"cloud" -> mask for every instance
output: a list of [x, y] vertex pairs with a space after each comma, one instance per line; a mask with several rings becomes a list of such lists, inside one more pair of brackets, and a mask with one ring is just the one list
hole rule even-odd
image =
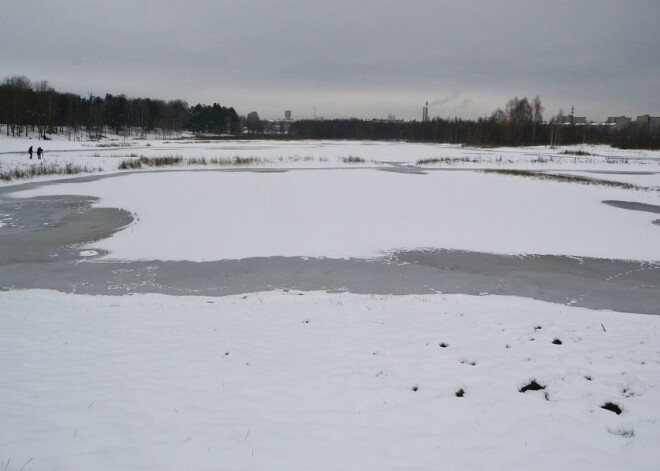
[[[548, 112], [574, 104], [581, 114], [596, 118], [612, 114], [659, 113], [660, 39], [660, 1], [640, 0], [631, 5], [613, 0], [586, 0], [467, 2], [460, 0], [418, 0], [412, 3], [393, 0], [271, 0], [262, 3], [255, 0], [128, 1], [96, 2], [93, 9], [86, 0], [37, 1], [33, 0], [3, 0], [3, 12], [0, 18], [0, 75], [25, 74], [34, 80], [45, 79], [57, 88], [66, 86], [70, 92], [125, 93], [135, 96], [182, 98], [189, 102], [228, 103], [243, 113], [257, 109], [262, 117], [281, 116], [282, 110], [296, 107], [311, 116], [316, 103], [329, 110], [325, 115], [372, 117], [392, 113], [404, 118], [419, 118], [422, 104], [431, 97], [438, 97], [429, 103], [436, 112], [466, 113], [465, 117], [483, 116], [513, 97], [540, 95]], [[462, 102], [467, 95], [473, 102]]]

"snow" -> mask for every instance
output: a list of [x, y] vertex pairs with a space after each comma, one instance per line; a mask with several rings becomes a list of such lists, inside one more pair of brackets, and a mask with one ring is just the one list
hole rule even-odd
[[[607, 146], [582, 145], [551, 148], [546, 146], [515, 148], [472, 148], [446, 144], [364, 141], [212, 141], [160, 139], [109, 138], [99, 142], [67, 140], [65, 136], [54, 135], [52, 140], [20, 139], [0, 135], [0, 171], [39, 165], [40, 161], [27, 159], [27, 148], [38, 143], [45, 148], [44, 162], [63, 165], [70, 163], [94, 169], [102, 168], [103, 173], [116, 173], [120, 162], [126, 159], [134, 159], [140, 156], [150, 157], [179, 156], [186, 162], [193, 158], [220, 159], [228, 160], [236, 157], [260, 159], [254, 166], [274, 168], [383, 167], [397, 162], [410, 165], [424, 159], [447, 159], [443, 162], [424, 164], [424, 167], [435, 169], [450, 168], [507, 168], [539, 170], [594, 171], [640, 171], [660, 173], [660, 151], [614, 149]], [[343, 160], [352, 156], [364, 159], [364, 163], [348, 163]], [[566, 151], [581, 151], [590, 154], [585, 156], [565, 155]], [[41, 180], [52, 180], [63, 176], [50, 176]], [[190, 168], [186, 163], [178, 169]], [[14, 180], [8, 184], [21, 183]], [[654, 181], [658, 187], [658, 177]]]
[[655, 214], [623, 210], [602, 204], [602, 200], [621, 200], [660, 204], [658, 192], [627, 190], [471, 172], [431, 172], [423, 176], [364, 169], [347, 170], [302, 170], [280, 173], [173, 172], [167, 173], [141, 173], [86, 183], [49, 186], [13, 194], [17, 197], [79, 194], [101, 197], [100, 206], [126, 209], [138, 216], [135, 223], [112, 237], [92, 244], [94, 248], [109, 251], [112, 259], [211, 260], [264, 256], [371, 257], [396, 249], [433, 248], [456, 249], [512, 254], [551, 254], [660, 261], [657, 226], [652, 225]]
[[[163, 295], [89, 296], [34, 290], [0, 291], [0, 466], [1, 470], [232, 469], [332, 470], [395, 469], [540, 469], [656, 470], [660, 457], [660, 317], [598, 311], [514, 297], [446, 295], [388, 296], [282, 291], [213, 298]], [[350, 142], [246, 142], [114, 141], [125, 149], [60, 139], [45, 142], [46, 161], [102, 167], [105, 174], [116, 173], [119, 161], [131, 155], [225, 158], [258, 157], [260, 168], [292, 169], [283, 173], [191, 172], [187, 164], [165, 174], [145, 171], [84, 183], [62, 183], [14, 193], [14, 197], [69, 194], [99, 196], [98, 206], [123, 208], [136, 214], [134, 223], [111, 237], [76, 249], [83, 259], [107, 251], [112, 259], [210, 260], [262, 256], [373, 257], [393, 249], [424, 247], [501, 252], [660, 260], [656, 214], [604, 206], [602, 200], [622, 200], [658, 205], [658, 192], [583, 185], [475, 172], [479, 168], [515, 168], [574, 174], [658, 187], [658, 175], [601, 175], [589, 171], [660, 171], [660, 152], [616, 150], [597, 145], [566, 148], [468, 149], [448, 145]], [[33, 165], [24, 155], [31, 140], [0, 138], [0, 171]], [[427, 175], [381, 172], [395, 162], [412, 164], [423, 158], [448, 158], [445, 162], [425, 164]], [[543, 384], [545, 390], [519, 392], [531, 379]], [[14, 225], [11, 214], [0, 214], [0, 232]], [[595, 155], [577, 158], [560, 154], [565, 150], [583, 150]], [[600, 408], [609, 401], [623, 407], [620, 415]], [[354, 155], [365, 159], [365, 164], [346, 164], [342, 158]], [[22, 180], [1, 184], [9, 189]]]
[[[216, 298], [139, 295], [117, 298], [32, 291], [0, 293], [2, 329], [0, 333], [0, 459], [15, 471], [31, 459], [26, 469], [185, 469], [439, 469], [654, 469], [660, 460], [660, 324], [655, 316], [598, 312], [515, 298], [429, 295], [397, 297], [318, 293], [275, 292]], [[543, 391], [518, 392], [533, 378], [546, 387]], [[600, 407], [610, 400], [624, 408], [621, 416]], [[462, 387], [465, 397], [454, 395]]]

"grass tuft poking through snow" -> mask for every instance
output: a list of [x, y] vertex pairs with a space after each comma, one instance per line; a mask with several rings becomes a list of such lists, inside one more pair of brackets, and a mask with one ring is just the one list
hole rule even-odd
[[342, 159], [344, 163], [350, 163], [354, 164], [359, 163], [364, 163], [365, 161], [366, 160], [362, 158], [357, 156], [351, 156], [353, 155], [346, 157], [345, 157]]
[[607, 402], [601, 406], [601, 408], [615, 413], [619, 416], [623, 411], [623, 409], [617, 404], [610, 401]]
[[465, 163], [476, 163], [479, 162], [475, 159], [470, 159], [467, 157], [456, 157], [452, 158], [448, 157], [442, 158], [431, 158], [421, 159], [416, 161], [416, 165], [444, 164]]
[[530, 381], [530, 382], [519, 389], [519, 392], [524, 393], [528, 391], [533, 391], [542, 390], [546, 388], [546, 386], [539, 383], [534, 379]]
[[130, 159], [125, 159], [121, 161], [118, 167], [121, 170], [126, 170], [139, 169], [145, 167], [164, 167], [179, 166], [184, 163], [190, 166], [196, 165], [201, 166], [208, 166], [206, 165], [229, 167], [237, 167], [255, 166], [270, 162], [256, 157], [248, 157], [236, 156], [232, 158], [219, 158], [215, 157], [209, 158], [203, 156], [197, 157], [192, 157], [184, 160], [182, 156], [178, 155], [147, 157], [142, 155], [138, 157], [136, 154], [131, 154]]
[[608, 427], [608, 431], [614, 435], [616, 435], [620, 436], [624, 438], [631, 438], [635, 437], [635, 434], [634, 429], [630, 428], [624, 428], [620, 427], [622, 428], [610, 429]]
[[170, 155], [172, 156], [149, 157], [141, 156], [137, 159], [126, 159], [121, 161], [118, 168], [121, 170], [134, 169], [142, 168], [142, 166], [153, 167], [174, 166], [179, 165], [183, 162], [183, 158], [179, 156]]
[[558, 338], [554, 338], [552, 342], [552, 344], [557, 345], [562, 345], [562, 341]]
[[559, 153], [563, 155], [584, 156], [592, 156], [596, 155], [582, 150], [566, 150]]
[[465, 391], [462, 387], [455, 392], [455, 396], [460, 398], [464, 397], [465, 393]]
[[73, 175], [83, 173], [103, 172], [102, 168], [91, 167], [78, 165], [69, 162], [63, 165], [58, 163], [37, 164], [22, 168], [15, 168], [0, 171], [0, 181], [8, 182], [13, 180], [34, 178], [42, 176], [57, 175]]
[[548, 180], [565, 183], [574, 183], [586, 185], [593, 185], [619, 188], [629, 190], [656, 190], [651, 187], [646, 187], [624, 182], [583, 177], [574, 175], [553, 174], [528, 170], [510, 169], [486, 169], [480, 171], [484, 173], [495, 174], [500, 174], [510, 176], [517, 176], [537, 179], [542, 180]]

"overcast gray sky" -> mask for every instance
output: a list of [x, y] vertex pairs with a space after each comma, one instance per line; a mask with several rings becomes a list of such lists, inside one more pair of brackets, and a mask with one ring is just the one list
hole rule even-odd
[[660, 114], [660, 0], [526, 0], [379, 0], [238, 0], [188, 0], [184, 1], [128, 0], [2, 0], [0, 6], [0, 78], [21, 73], [33, 80], [48, 80], [54, 88], [83, 95], [108, 93], [168, 99], [181, 98], [192, 104], [217, 102], [235, 107], [241, 115], [256, 109], [265, 118], [281, 117], [285, 109], [292, 109], [294, 118], [318, 117], [385, 117], [391, 113], [405, 119], [421, 119], [421, 107], [429, 100], [431, 116], [472, 118], [489, 114], [512, 97], [541, 95], [548, 118], [562, 107], [568, 112], [573, 104], [577, 115], [599, 120], [611, 115]]

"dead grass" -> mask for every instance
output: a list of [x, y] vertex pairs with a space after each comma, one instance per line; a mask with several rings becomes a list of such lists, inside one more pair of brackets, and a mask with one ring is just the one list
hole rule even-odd
[[628, 183], [570, 175], [557, 174], [553, 174], [528, 170], [502, 169], [487, 169], [479, 171], [485, 173], [491, 173], [511, 176], [524, 177], [542, 180], [547, 180], [566, 183], [573, 183], [587, 185], [605, 186], [625, 189], [638, 190], [653, 190], [653, 188], [636, 185]]
[[433, 158], [421, 159], [416, 161], [416, 165], [421, 165], [444, 164], [467, 163], [476, 163], [480, 162], [476, 159], [470, 159], [467, 157], [452, 157], [454, 158], [446, 157], [441, 158]]
[[64, 164], [52, 163], [42, 164], [31, 165], [27, 167], [18, 167], [0, 171], [0, 181], [8, 182], [14, 180], [36, 178], [36, 177], [54, 175], [73, 175], [83, 173], [88, 173], [101, 172], [104, 170], [100, 167], [92, 167], [77, 165], [70, 163]]
[[171, 156], [147, 157], [142, 155], [137, 158], [125, 159], [121, 161], [118, 168], [124, 170], [139, 169], [145, 167], [160, 167], [186, 165], [193, 165], [204, 166], [208, 165], [219, 166], [250, 166], [262, 164], [265, 160], [254, 157], [244, 157], [236, 156], [232, 158], [217, 158], [195, 157], [184, 160], [182, 156], [177, 155]]

